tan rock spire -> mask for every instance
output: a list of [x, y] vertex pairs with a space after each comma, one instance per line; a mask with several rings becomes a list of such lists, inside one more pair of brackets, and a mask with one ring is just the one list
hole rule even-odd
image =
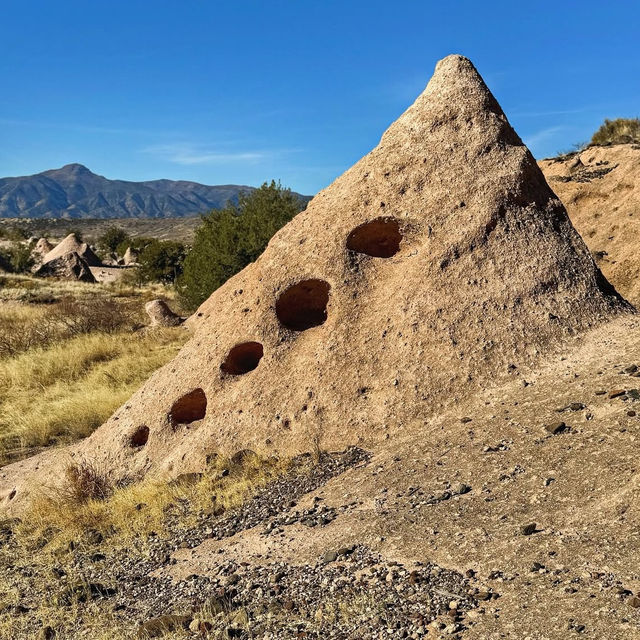
[[[73, 449], [78, 455], [89, 456], [119, 473], [158, 471], [180, 472], [201, 469], [208, 454], [248, 449], [279, 452], [307, 451], [316, 443], [332, 449], [356, 443], [375, 450], [391, 438], [416, 430], [437, 410], [522, 367], [527, 367], [574, 334], [629, 308], [604, 279], [533, 159], [471, 63], [459, 55], [441, 60], [424, 94], [385, 132], [379, 145], [309, 202], [308, 207], [273, 237], [263, 255], [213, 294], [190, 320], [195, 335], [172, 362], [159, 371], [95, 434]], [[150, 431], [145, 447], [131, 447], [131, 439], [143, 423]], [[18, 483], [19, 470], [7, 467], [0, 481], [3, 490]], [[176, 415], [193, 416], [181, 422]]]

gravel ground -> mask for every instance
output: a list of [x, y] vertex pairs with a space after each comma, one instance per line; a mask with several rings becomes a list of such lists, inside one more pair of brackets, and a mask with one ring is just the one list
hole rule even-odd
[[[353, 466], [368, 463], [369, 454], [353, 447], [341, 453], [324, 455], [310, 466], [310, 456], [299, 456], [288, 473], [272, 482], [238, 509], [221, 516], [199, 513], [196, 526], [184, 531], [179, 512], [172, 514], [168, 536], [151, 535], [144, 554], [131, 549], [99, 553], [100, 547], [76, 550], [73, 562], [74, 582], [69, 581], [64, 570], [53, 568], [64, 586], [57, 600], [61, 608], [85, 601], [99, 602], [138, 637], [158, 637], [172, 631], [214, 638], [260, 638], [276, 640], [290, 638], [352, 638], [365, 639], [422, 637], [430, 629], [439, 629], [445, 634], [457, 634], [464, 630], [463, 613], [492, 594], [474, 594], [464, 576], [427, 563], [406, 567], [385, 560], [362, 545], [328, 551], [311, 564], [300, 566], [277, 563], [252, 567], [240, 561], [223, 561], [216, 575], [194, 575], [177, 582], [149, 575], [174, 561], [170, 553], [179, 548], [194, 548], [207, 538], [221, 540], [249, 528], [263, 526], [262, 535], [277, 533], [282, 526], [296, 522], [311, 527], [323, 527], [337, 517], [337, 511], [316, 501], [309, 509], [296, 509], [297, 499]], [[13, 608], [16, 615], [31, 615], [43, 594], [34, 589], [34, 571], [23, 562], [13, 567], [17, 586], [25, 593], [20, 605]], [[33, 632], [38, 631], [38, 622], [34, 619]], [[3, 549], [9, 552], [10, 538]]]

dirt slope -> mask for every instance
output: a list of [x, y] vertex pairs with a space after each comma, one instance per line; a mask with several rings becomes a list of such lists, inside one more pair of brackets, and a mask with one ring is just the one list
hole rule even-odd
[[[181, 581], [191, 574], [214, 579], [228, 561], [249, 563], [244, 571], [282, 561], [294, 565], [313, 564], [328, 551], [354, 546], [365, 546], [411, 569], [417, 562], [431, 562], [465, 573], [472, 571], [471, 588], [497, 594], [464, 617], [463, 639], [559, 639], [578, 637], [610, 640], [640, 638], [640, 613], [631, 595], [640, 592], [640, 574], [637, 567], [640, 475], [637, 463], [637, 448], [640, 435], [640, 379], [624, 371], [640, 360], [640, 323], [625, 318], [593, 331], [537, 371], [515, 372], [511, 381], [491, 387], [438, 416], [407, 426], [407, 437], [393, 440], [366, 464], [349, 470], [299, 501], [289, 513], [302, 512], [317, 504], [338, 514], [328, 525], [311, 527], [299, 523], [271, 526], [268, 521], [225, 540], [207, 540], [195, 548], [175, 551], [176, 562], [155, 573]], [[553, 436], [546, 428], [562, 420], [567, 427]], [[534, 533], [523, 535], [523, 525], [535, 523]]]
[[640, 189], [638, 185], [640, 178], [640, 145], [623, 144], [611, 146], [591, 147], [579, 153], [541, 161], [540, 166], [551, 187], [566, 207], [572, 222], [587, 244], [605, 275], [618, 291], [636, 306], [640, 303]]
[[[494, 379], [539, 361], [573, 336], [629, 309], [603, 277], [532, 157], [472, 64], [460, 55], [441, 60], [425, 92], [383, 135], [380, 145], [313, 199], [307, 208], [273, 238], [262, 257], [215, 292], [192, 318], [195, 337], [95, 434], [67, 453], [96, 460], [115, 474], [200, 470], [210, 454], [247, 449], [284, 453], [357, 444], [374, 450], [407, 433], [414, 422], [457, 402]], [[0, 471], [0, 496], [13, 496], [10, 507], [20, 504], [29, 493], [25, 485], [51, 481], [65, 456], [51, 454], [52, 463], [36, 460]], [[144, 447], [131, 445], [140, 429], [150, 434]], [[38, 474], [28, 472], [39, 464]]]

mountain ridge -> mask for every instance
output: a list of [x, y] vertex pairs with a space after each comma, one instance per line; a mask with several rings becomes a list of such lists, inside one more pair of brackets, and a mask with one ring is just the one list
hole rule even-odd
[[[251, 192], [255, 187], [234, 184], [216, 185], [206, 185], [191, 181], [162, 179], [143, 181], [112, 180], [94, 173], [83, 164], [71, 163], [60, 168], [47, 170], [33, 175], [0, 178], [0, 217], [13, 218], [66, 218], [70, 219], [153, 218], [187, 217], [222, 208], [229, 202], [237, 202], [239, 194]], [[309, 197], [297, 194], [305, 202]]]

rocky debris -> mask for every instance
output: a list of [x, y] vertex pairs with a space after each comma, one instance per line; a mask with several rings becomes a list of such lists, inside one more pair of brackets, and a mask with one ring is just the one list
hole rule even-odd
[[520, 531], [522, 535], [527, 536], [531, 535], [537, 531], [537, 525], [535, 522], [531, 522], [524, 525], [520, 528]]
[[89, 265], [77, 252], [73, 251], [48, 261], [42, 264], [33, 274], [39, 277], [50, 277], [62, 279], [76, 280], [84, 282], [96, 283], [96, 280], [90, 270]]
[[173, 327], [178, 326], [186, 320], [173, 312], [165, 301], [161, 299], [155, 299], [145, 303], [145, 310], [151, 320], [151, 327], [161, 326], [162, 327]]
[[[171, 606], [178, 610], [181, 605], [188, 608], [201, 604], [213, 629], [229, 632], [235, 637], [246, 639], [252, 638], [293, 639], [400, 638], [420, 637], [436, 626], [441, 629], [454, 625], [459, 632], [464, 629], [465, 614], [476, 605], [474, 591], [462, 575], [430, 563], [417, 562], [411, 567], [385, 560], [365, 547], [356, 546], [341, 551], [328, 551], [313, 564], [297, 566], [282, 563], [253, 567], [230, 561], [220, 566], [217, 576], [193, 576], [175, 583], [162, 580], [154, 585], [140, 585], [140, 589], [150, 587], [159, 598], [155, 601], [158, 608]], [[206, 615], [195, 613], [188, 625], [201, 622]], [[344, 615], [334, 615], [338, 607]]]
[[564, 431], [568, 428], [565, 422], [559, 421], [561, 422], [555, 422], [550, 424], [545, 427], [546, 431], [550, 433], [551, 435], [555, 435], [560, 433]]
[[261, 492], [242, 506], [235, 512], [224, 518], [207, 537], [219, 539], [231, 536], [242, 530], [256, 526], [265, 523], [265, 533], [273, 532], [279, 527], [296, 522], [301, 522], [309, 526], [323, 526], [337, 517], [339, 510], [315, 506], [306, 511], [290, 511], [300, 497], [315, 490], [326, 483], [331, 478], [341, 474], [349, 468], [368, 461], [370, 455], [365, 451], [356, 447], [351, 447], [341, 454], [322, 454], [319, 463], [314, 465], [308, 473], [298, 473], [296, 467], [309, 461], [309, 455], [302, 455], [296, 459], [291, 472], [271, 483], [268, 491]]

